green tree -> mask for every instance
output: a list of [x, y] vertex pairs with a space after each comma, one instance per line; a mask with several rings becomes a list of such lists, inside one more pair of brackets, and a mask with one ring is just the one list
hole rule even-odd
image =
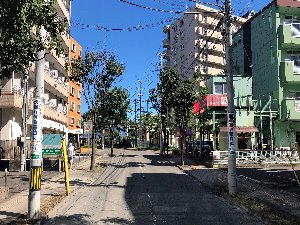
[[[88, 110], [93, 122], [93, 136], [96, 131], [101, 132], [109, 122], [110, 124], [112, 120], [109, 113], [103, 113], [111, 108], [116, 102], [109, 102], [114, 100], [112, 96], [117, 93], [120, 94], [119, 98], [124, 97], [126, 92], [118, 90], [111, 90], [111, 89], [118, 78], [123, 74], [125, 67], [122, 63], [119, 63], [113, 53], [106, 51], [86, 51], [83, 58], [73, 59], [67, 67], [71, 73], [70, 79], [81, 82], [83, 91], [83, 95], [88, 106]], [[93, 140], [92, 145], [92, 149], [91, 170], [94, 170], [95, 149]], [[117, 122], [119, 118], [115, 118]]]
[[130, 109], [129, 94], [127, 90], [122, 88], [114, 87], [106, 92], [104, 98], [100, 95], [97, 97], [104, 99], [101, 103], [96, 114], [103, 125], [109, 129], [111, 138], [111, 156], [113, 156], [113, 149], [114, 131], [117, 130], [120, 134], [120, 130], [125, 130], [127, 123], [128, 119], [127, 114]]
[[195, 89], [197, 74], [196, 74], [190, 79], [182, 79], [175, 69], [172, 68], [160, 71], [159, 82], [156, 89], [150, 89], [150, 99], [155, 109], [163, 115], [162, 120], [162, 127], [164, 132], [164, 136], [167, 137], [166, 128], [166, 120], [170, 125], [170, 115], [174, 115], [174, 120], [175, 126], [179, 127], [180, 131], [180, 149], [182, 157], [182, 165], [183, 163], [183, 148], [182, 144], [185, 143], [185, 130], [191, 117], [191, 112], [194, 104], [197, 99]]
[[176, 123], [180, 130], [180, 139], [179, 137], [180, 142], [181, 162], [183, 166], [184, 161], [183, 160], [183, 151], [186, 139], [185, 130], [192, 115], [192, 109], [194, 104], [197, 99], [197, 97], [195, 91], [195, 79], [183, 80], [179, 78], [178, 81], [178, 86], [177, 86], [172, 105], [174, 110], [175, 120]]
[[167, 126], [169, 126], [169, 116], [172, 110], [172, 105], [174, 101], [176, 89], [179, 81], [179, 77], [175, 69], [172, 68], [164, 70], [161, 70], [159, 76], [159, 82], [157, 85], [157, 87], [150, 90], [150, 100], [152, 104], [154, 109], [155, 109], [160, 113], [161, 117], [161, 125], [164, 138], [163, 143], [163, 154], [167, 153], [168, 155], [168, 138], [167, 138], [169, 135], [167, 130]]
[[[55, 49], [58, 53], [63, 51], [61, 34], [62, 34], [66, 31], [68, 22], [64, 19], [60, 18], [54, 7], [54, 5], [58, 2], [54, 0], [47, 1], [43, 0], [1, 0], [0, 3], [0, 80], [5, 77], [10, 77], [13, 71], [22, 71], [30, 66], [31, 63], [37, 60], [37, 55], [35, 54], [46, 47], [49, 49]], [[42, 26], [47, 30], [47, 38], [42, 38], [39, 31]]]

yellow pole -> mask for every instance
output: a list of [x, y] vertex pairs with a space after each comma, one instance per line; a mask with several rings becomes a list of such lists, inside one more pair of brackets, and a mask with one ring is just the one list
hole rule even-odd
[[68, 158], [66, 146], [66, 141], [64, 138], [62, 141], [63, 160], [65, 175], [65, 179], [66, 195], [68, 196], [70, 192], [69, 182], [69, 178], [68, 163]]

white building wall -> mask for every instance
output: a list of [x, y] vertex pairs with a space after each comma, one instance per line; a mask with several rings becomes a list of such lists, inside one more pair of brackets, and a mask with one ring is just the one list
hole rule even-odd
[[[170, 44], [169, 51], [169, 66], [176, 69], [181, 74], [183, 78], [191, 78], [197, 70], [203, 74], [214, 75], [222, 74], [225, 68], [224, 65], [224, 50], [221, 31], [221, 28], [216, 28], [222, 16], [220, 12], [214, 9], [198, 4], [196, 4], [194, 8], [190, 9], [189, 12], [196, 12], [194, 15], [193, 13], [184, 15], [168, 27], [170, 28], [165, 27], [164, 30], [166, 34], [166, 39], [168, 39]], [[237, 17], [235, 21], [235, 25], [233, 29], [236, 30], [247, 20], [242, 18]], [[206, 41], [208, 50], [205, 52], [204, 48]], [[207, 52], [207, 57], [203, 54]], [[206, 58], [208, 61], [206, 64]]]
[[0, 129], [0, 140], [6, 140], [4, 141], [11, 140], [16, 140], [16, 138], [21, 136], [22, 132], [21, 125], [21, 112], [13, 109], [1, 109], [1, 115], [0, 113], [1, 118]]

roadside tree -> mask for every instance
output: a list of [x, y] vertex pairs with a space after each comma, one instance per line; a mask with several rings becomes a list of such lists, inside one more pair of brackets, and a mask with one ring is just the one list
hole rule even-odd
[[[68, 22], [64, 19], [60, 18], [54, 7], [57, 1], [33, 0], [1, 0], [0, 3], [0, 80], [4, 78], [10, 78], [13, 72], [24, 72], [25, 69], [29, 67], [31, 63], [38, 60], [36, 53], [47, 47], [47, 49], [54, 49], [58, 52], [63, 51], [61, 34], [65, 32], [68, 26]], [[41, 37], [43, 36], [38, 32], [42, 26], [46, 29], [47, 35], [46, 39]]]
[[[89, 113], [94, 125], [92, 134], [93, 138], [96, 131], [101, 132], [110, 121], [111, 123], [111, 118], [107, 118], [107, 114], [103, 115], [102, 109], [109, 109], [103, 107], [108, 107], [107, 100], [106, 98], [110, 96], [115, 93], [111, 89], [119, 77], [124, 73], [125, 67], [122, 63], [118, 62], [114, 54], [110, 52], [106, 51], [86, 51], [83, 58], [73, 59], [67, 67], [70, 71], [71, 76], [70, 79], [78, 81], [82, 84], [83, 94], [85, 100], [87, 104]], [[92, 147], [91, 170], [95, 169], [94, 168], [95, 160], [95, 144], [93, 140]]]

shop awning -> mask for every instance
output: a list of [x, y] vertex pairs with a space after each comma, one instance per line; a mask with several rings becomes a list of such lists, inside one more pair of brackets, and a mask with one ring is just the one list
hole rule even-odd
[[[247, 133], [247, 132], [249, 133], [258, 132], [258, 129], [257, 128], [253, 126], [245, 127], [238, 126], [236, 127], [235, 128], [236, 133]], [[228, 128], [226, 127], [219, 127], [219, 131], [222, 132], [227, 132], [228, 130]]]

